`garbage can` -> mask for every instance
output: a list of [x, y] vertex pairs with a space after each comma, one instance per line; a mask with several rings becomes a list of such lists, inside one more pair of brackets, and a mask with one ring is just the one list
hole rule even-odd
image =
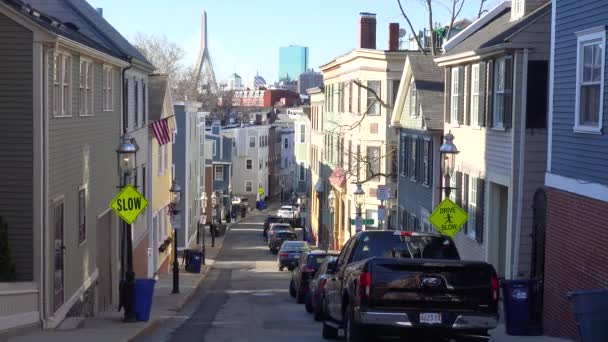
[[198, 251], [190, 251], [189, 256], [189, 262], [187, 263], [185, 267], [186, 271], [190, 272], [191, 273], [200, 273], [202, 261], [202, 253]]
[[594, 289], [596, 290], [578, 291], [569, 292], [567, 296], [573, 305], [576, 322], [581, 340], [583, 342], [606, 341], [608, 340], [608, 314], [608, 289]]
[[138, 321], [142, 321], [146, 322], [149, 320], [153, 298], [155, 282], [155, 279], [135, 279], [135, 289], [134, 308], [135, 316]]
[[501, 285], [503, 290], [503, 302], [506, 327], [506, 331], [508, 335], [522, 336], [530, 334], [531, 308], [531, 281], [527, 279], [522, 280], [504, 280]]

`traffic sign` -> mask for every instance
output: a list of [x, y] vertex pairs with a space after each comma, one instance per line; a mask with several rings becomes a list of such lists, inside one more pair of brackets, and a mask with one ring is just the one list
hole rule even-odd
[[112, 201], [110, 204], [110, 208], [126, 222], [131, 225], [144, 210], [148, 204], [148, 200], [131, 185], [129, 184], [124, 187]]
[[382, 220], [384, 220], [386, 215], [385, 214], [385, 206], [383, 205], [378, 205], [377, 213], [377, 217], [379, 221]]
[[352, 225], [356, 225], [358, 220], [360, 220], [361, 224], [364, 225], [373, 225], [374, 223], [374, 219], [367, 219], [357, 218], [355, 219], [351, 219], [351, 223]]
[[430, 223], [441, 233], [450, 237], [452, 237], [459, 232], [462, 226], [468, 219], [468, 215], [469, 214], [448, 198], [447, 198], [438, 205], [429, 218]]
[[261, 187], [259, 187], [258, 190], [258, 195], [260, 195], [260, 196], [264, 194], [264, 189]]
[[379, 185], [377, 191], [377, 199], [381, 201], [385, 201], [391, 198], [390, 193], [390, 187], [387, 185]]

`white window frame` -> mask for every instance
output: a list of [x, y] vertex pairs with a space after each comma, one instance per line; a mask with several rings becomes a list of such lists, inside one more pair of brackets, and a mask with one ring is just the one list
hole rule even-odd
[[470, 126], [475, 127], [480, 127], [479, 120], [479, 115], [480, 113], [479, 108], [480, 86], [480, 64], [473, 64], [471, 68], [471, 85], [470, 111]]
[[414, 117], [418, 116], [418, 99], [416, 85], [413, 79], [410, 84], [409, 92], [410, 100], [409, 106], [410, 112], [410, 116], [414, 116]]
[[[53, 117], [71, 117], [72, 115], [71, 108], [72, 110], [72, 56], [62, 51], [54, 53], [53, 66], [54, 71], [53, 76]], [[64, 73], [67, 64], [67, 75]]]
[[477, 202], [478, 188], [477, 190], [478, 182], [478, 178], [469, 175], [469, 189], [467, 189], [468, 193], [468, 206], [467, 210], [469, 218], [467, 223], [468, 227], [466, 235], [475, 240], [476, 238], [476, 228], [477, 210], [480, 208], [477, 208]]
[[451, 71], [451, 93], [450, 112], [451, 124], [455, 125], [459, 125], [458, 117], [458, 113], [460, 102], [460, 95], [458, 91], [460, 82], [459, 77], [459, 73], [460, 67], [454, 67]]
[[[605, 50], [606, 32], [603, 26], [575, 33], [577, 36], [577, 57], [576, 80], [575, 122], [574, 125], [574, 131], [582, 133], [589, 133], [602, 134], [604, 90], [604, 76], [606, 52]], [[601, 60], [601, 77], [599, 82], [600, 86], [599, 116], [597, 126], [587, 125], [580, 124], [580, 101], [582, 81], [583, 57], [584, 46], [597, 44], [599, 42], [602, 49]], [[597, 84], [597, 82], [589, 82], [584, 85]]]
[[[253, 192], [253, 185], [252, 181], [245, 181], [245, 192]], [[249, 187], [249, 191], [248, 189]]]
[[217, 148], [217, 144], [216, 140], [212, 140], [212, 151], [213, 151], [212, 153], [213, 157], [218, 157], [218, 154], [216, 148]]
[[411, 180], [416, 181], [417, 179], [418, 171], [418, 167], [419, 163], [417, 153], [419, 147], [418, 144], [418, 137], [415, 135], [413, 135], [410, 140], [410, 153], [409, 158], [410, 168], [411, 172], [410, 177]]
[[301, 124], [300, 126], [300, 130], [299, 135], [300, 135], [300, 139], [299, 139], [301, 144], [306, 144], [306, 128], [305, 124]]
[[[253, 160], [251, 159], [247, 159], [246, 162], [246, 170], [253, 170]], [[252, 164], [251, 165], [251, 167], [248, 167], [248, 163]]]
[[431, 166], [431, 153], [432, 155], [431, 147], [431, 143], [430, 139], [426, 138], [423, 141], [422, 151], [423, 157], [422, 155], [423, 163], [423, 170], [422, 181], [424, 186], [430, 186], [431, 182], [431, 177], [432, 179], [430, 164]]
[[94, 63], [90, 60], [85, 58], [81, 58], [79, 70], [80, 70], [79, 85], [79, 116], [85, 117], [88, 116], [94, 116], [94, 95], [93, 91], [94, 79]]
[[[214, 165], [214, 181], [224, 181], [224, 166], [222, 165]], [[218, 177], [218, 170], [221, 170], [221, 173], [219, 173], [220, 177]]]
[[104, 65], [103, 70], [103, 92], [102, 96], [103, 102], [103, 112], [109, 112], [113, 111], [114, 107], [114, 100], [112, 91], [114, 87], [114, 69], [110, 66]]
[[[512, 89], [506, 89], [507, 76], [506, 61], [513, 58], [510, 56], [506, 56], [500, 58], [495, 61], [494, 66], [493, 98], [492, 123], [493, 128], [501, 129], [505, 127], [505, 116], [506, 104], [504, 100], [505, 95], [512, 93]], [[503, 71], [502, 78], [500, 71], [502, 66]], [[502, 105], [502, 112], [498, 111], [500, 110]]]
[[524, 15], [524, 1], [522, 0], [513, 0], [513, 9], [514, 17], [517, 19], [522, 18]]

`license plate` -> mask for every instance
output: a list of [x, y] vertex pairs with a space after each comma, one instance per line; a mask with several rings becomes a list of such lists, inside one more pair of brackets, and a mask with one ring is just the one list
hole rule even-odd
[[420, 323], [431, 324], [441, 324], [442, 322], [442, 317], [440, 313], [421, 313], [420, 316]]

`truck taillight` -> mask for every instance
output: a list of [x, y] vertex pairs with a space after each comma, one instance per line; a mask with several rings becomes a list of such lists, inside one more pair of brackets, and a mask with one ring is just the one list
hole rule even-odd
[[282, 257], [288, 257], [289, 255], [289, 253], [280, 253], [279, 256]]
[[323, 290], [325, 288], [327, 281], [326, 277], [325, 279], [324, 277], [322, 280], [321, 278], [320, 284], [320, 288]]
[[359, 277], [359, 289], [360, 293], [359, 294], [361, 299], [364, 299], [369, 297], [370, 296], [372, 280], [371, 273], [367, 272], [362, 272]]
[[311, 273], [315, 271], [315, 269], [307, 265], [302, 268], [302, 272], [309, 273]]
[[499, 284], [499, 280], [497, 276], [492, 276], [491, 281], [492, 300], [497, 301], [499, 300], [499, 288], [500, 288]]

